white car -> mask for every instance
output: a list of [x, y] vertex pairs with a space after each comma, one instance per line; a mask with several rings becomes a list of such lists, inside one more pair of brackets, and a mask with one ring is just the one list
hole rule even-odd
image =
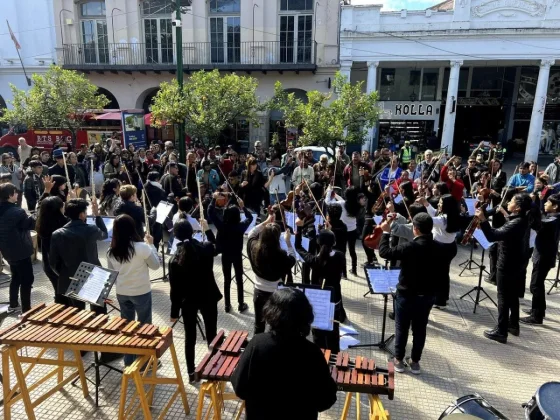
[[303, 151], [312, 150], [314, 159], [318, 162], [320, 160], [320, 156], [324, 154], [330, 155], [329, 156], [329, 162], [333, 162], [334, 153], [333, 149], [329, 147], [327, 148], [320, 146], [306, 146], [302, 147], [294, 148], [294, 152], [296, 152], [296, 156], [299, 151]]

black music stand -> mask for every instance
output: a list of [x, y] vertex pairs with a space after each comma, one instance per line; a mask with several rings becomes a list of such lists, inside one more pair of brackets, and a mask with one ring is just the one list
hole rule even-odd
[[[79, 300], [91, 305], [103, 307], [106, 303], [113, 308], [118, 310], [108, 299], [111, 290], [118, 276], [118, 272], [113, 270], [103, 268], [90, 263], [82, 262], [73, 277], [71, 277], [71, 283], [66, 292], [65, 296], [71, 299]], [[86, 376], [86, 379], [95, 386], [96, 394], [95, 402], [97, 408], [99, 405], [99, 390], [102, 380], [112, 371], [123, 373], [121, 370], [101, 360], [97, 352], [94, 352], [94, 362], [86, 369], [84, 373], [91, 369], [95, 369], [95, 381], [93, 381]], [[91, 299], [86, 298], [81, 292], [88, 281], [90, 281], [90, 276], [95, 268], [109, 275], [97, 298]], [[100, 374], [100, 369], [101, 365], [109, 370], [102, 376]], [[76, 386], [77, 379], [71, 383]]]
[[161, 262], [163, 273], [162, 277], [157, 278], [153, 279], [150, 279], [151, 284], [152, 283], [160, 281], [167, 282], [169, 281], [169, 276], [166, 270], [165, 263], [166, 265], [165, 257], [166, 255], [164, 249], [165, 251], [165, 242], [162, 236], [161, 245]]
[[[558, 288], [558, 284], [560, 283], [560, 261], [557, 261], [557, 268], [556, 275], [555, 279], [547, 279], [547, 281], [552, 282], [552, 284], [548, 292], [547, 293], [549, 296], [554, 288]], [[557, 257], [560, 256], [560, 254], [558, 254]]]
[[[387, 352], [393, 357], [395, 356], [393, 351], [388, 346], [391, 341], [395, 338], [395, 334], [391, 334], [387, 339], [385, 338], [386, 320], [387, 316], [388, 298], [389, 294], [391, 294], [391, 285], [394, 290], [396, 287], [396, 283], [389, 285], [389, 290], [383, 290], [377, 291], [372, 283], [374, 281], [370, 277], [368, 270], [375, 270], [384, 271], [379, 268], [365, 267], [364, 268], [365, 275], [368, 282], [369, 294], [382, 294], [384, 299], [384, 303], [382, 327], [381, 338], [379, 342], [375, 343], [350, 345], [349, 348], [354, 348], [377, 347], [381, 350]], [[395, 270], [386, 270], [389, 271], [397, 271]]]
[[[496, 302], [489, 296], [482, 286], [482, 282], [483, 274], [485, 271], [484, 258], [486, 249], [490, 248], [493, 244], [489, 243], [484, 236], [484, 238], [480, 237], [480, 240], [477, 239], [482, 248], [482, 251], [480, 264], [476, 263], [479, 268], [478, 285], [474, 287], [464, 294], [458, 298], [462, 299], [467, 296], [468, 296], [474, 304], [473, 313], [476, 313], [476, 309], [479, 304], [486, 299], [488, 299], [496, 306], [497, 306]], [[476, 292], [476, 296], [473, 300], [472, 293]], [[483, 235], [482, 231], [475, 232], [478, 236], [479, 232]], [[475, 238], [473, 235], [472, 241], [474, 244]], [[481, 293], [485, 295], [481, 299]], [[471, 258], [472, 256], [472, 248], [471, 250]]]
[[459, 267], [463, 267], [463, 270], [460, 272], [459, 277], [463, 276], [464, 271], [468, 270], [472, 272], [474, 272], [473, 266], [476, 266], [479, 270], [481, 265], [473, 259], [473, 255], [474, 251], [475, 243], [476, 242], [474, 238], [471, 238], [470, 245], [470, 253], [469, 258], [465, 261], [459, 264]]
[[[293, 288], [300, 289], [304, 292], [312, 307], [315, 316], [314, 323], [319, 319], [324, 322], [329, 324], [327, 328], [321, 328], [316, 324], [311, 328], [324, 331], [333, 331], [335, 322], [334, 315], [336, 304], [333, 300], [333, 288], [329, 286], [322, 286], [311, 284], [297, 283], [287, 284], [281, 283], [278, 287], [279, 289], [286, 288]], [[308, 294], [308, 290], [312, 293], [313, 294]], [[316, 292], [311, 292], [312, 289]]]

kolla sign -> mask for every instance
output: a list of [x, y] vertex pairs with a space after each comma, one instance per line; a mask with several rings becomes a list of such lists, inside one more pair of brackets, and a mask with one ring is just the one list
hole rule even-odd
[[402, 115], [406, 116], [410, 115], [414, 116], [418, 115], [419, 116], [433, 116], [433, 106], [429, 104], [426, 105], [421, 103], [414, 103], [410, 104], [404, 103], [406, 104], [395, 104], [395, 111], [394, 115], [397, 116]]

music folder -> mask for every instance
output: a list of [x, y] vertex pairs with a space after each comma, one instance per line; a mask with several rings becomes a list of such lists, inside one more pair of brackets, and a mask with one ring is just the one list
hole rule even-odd
[[97, 306], [103, 306], [105, 299], [107, 299], [113, 286], [116, 281], [118, 275], [117, 271], [112, 270], [97, 266], [93, 264], [82, 262], [73, 277], [71, 277], [71, 283], [68, 288], [65, 295], [70, 298], [82, 301]]

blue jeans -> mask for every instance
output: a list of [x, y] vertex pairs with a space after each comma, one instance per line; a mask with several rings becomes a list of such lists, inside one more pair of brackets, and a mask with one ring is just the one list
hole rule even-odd
[[[141, 323], [152, 324], [152, 293], [150, 292], [142, 295], [132, 296], [121, 295], [117, 294], [117, 299], [120, 305], [121, 317], [127, 320], [132, 321], [136, 320], [136, 316]], [[136, 356], [128, 354], [124, 356], [124, 362], [125, 366], [129, 366], [135, 360]]]
[[405, 296], [398, 291], [395, 302], [395, 356], [399, 361], [404, 359], [409, 330], [412, 326], [413, 341], [411, 357], [414, 362], [420, 361], [426, 338], [426, 331], [429, 314], [435, 301], [435, 297], [427, 295], [423, 296]]
[[[270, 204], [273, 205], [277, 203], [276, 196], [276, 194], [275, 193], [271, 193], [270, 196]], [[285, 199], [286, 198], [286, 194], [284, 193], [278, 193], [278, 199], [281, 201]]]

